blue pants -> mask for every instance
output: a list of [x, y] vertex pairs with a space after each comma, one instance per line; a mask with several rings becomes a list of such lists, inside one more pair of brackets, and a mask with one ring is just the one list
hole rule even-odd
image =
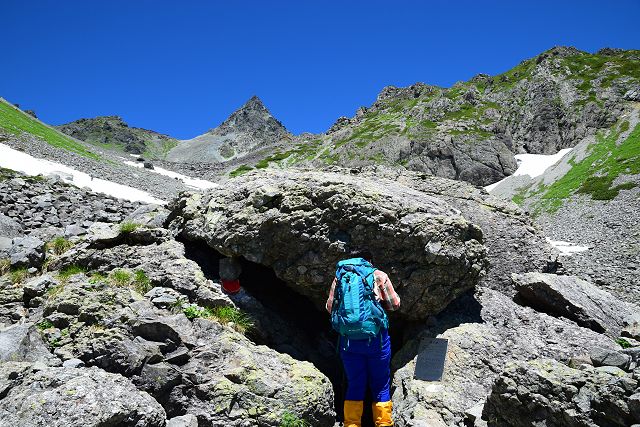
[[390, 366], [391, 346], [387, 329], [382, 329], [377, 337], [371, 340], [349, 340], [347, 346], [347, 339], [341, 338], [340, 342], [340, 353], [348, 383], [345, 400], [364, 401], [367, 383], [372, 393], [373, 402], [390, 402]]

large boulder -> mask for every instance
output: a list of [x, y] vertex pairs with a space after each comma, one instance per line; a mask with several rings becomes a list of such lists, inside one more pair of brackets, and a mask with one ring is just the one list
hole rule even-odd
[[242, 176], [204, 194], [184, 194], [173, 202], [170, 227], [187, 239], [203, 241], [225, 256], [241, 256], [249, 260], [272, 268], [277, 276], [298, 292], [310, 298], [320, 307], [324, 305], [336, 263], [351, 250], [366, 247], [373, 253], [375, 264], [390, 275], [402, 298], [401, 314], [410, 319], [422, 319], [443, 309], [447, 304], [465, 291], [474, 287], [486, 266], [486, 256], [482, 241], [482, 232], [445, 201], [385, 178], [351, 176], [338, 173], [296, 170], [281, 171], [266, 170]]
[[488, 194], [484, 189], [465, 182], [451, 180], [430, 175], [382, 167], [364, 169], [357, 174], [364, 177], [383, 177], [445, 201], [460, 212], [466, 219], [479, 227], [483, 234], [483, 242], [486, 248], [489, 265], [488, 272], [480, 279], [480, 285], [501, 291], [506, 294], [512, 295], [515, 291], [511, 278], [511, 273], [522, 273], [535, 271], [544, 272], [554, 272], [559, 266], [556, 261], [558, 254], [556, 250], [550, 246], [542, 232], [529, 215], [514, 203]]
[[0, 424], [7, 426], [96, 427], [110, 426], [133, 427], [156, 427], [165, 425], [166, 417], [164, 409], [147, 393], [138, 391], [130, 381], [120, 375], [108, 373], [98, 368], [73, 368], [37, 367], [28, 363], [19, 363], [11, 362], [0, 365]]
[[27, 236], [25, 237], [18, 237], [14, 238], [9, 254], [12, 267], [40, 267], [43, 263], [45, 258], [44, 253], [45, 243], [36, 237]]
[[[398, 368], [393, 379], [395, 391], [392, 397], [397, 425], [418, 427], [464, 425], [469, 421], [469, 412], [483, 403], [491, 391], [491, 385], [508, 362], [546, 357], [567, 361], [576, 356], [587, 356], [591, 348], [597, 347], [613, 349], [619, 346], [615, 342], [605, 336], [567, 321], [517, 305], [509, 297], [489, 289], [483, 289], [476, 295], [478, 307], [467, 301], [454, 312], [436, 320], [433, 326], [404, 347], [394, 358], [393, 366]], [[435, 336], [449, 341], [442, 381], [425, 381], [415, 377], [418, 358], [430, 356], [423, 354], [426, 344]], [[475, 309], [481, 309], [476, 319], [470, 320]]]
[[256, 346], [230, 329], [205, 319], [198, 319], [193, 323], [197, 344], [188, 363], [181, 367], [183, 381], [171, 393], [170, 404], [183, 411], [197, 416], [202, 425], [243, 426], [247, 425], [268, 426], [280, 426], [285, 413], [293, 413], [310, 425], [321, 427], [332, 427], [335, 421], [332, 384], [311, 363], [298, 361], [285, 354], [280, 354], [264, 346]]
[[640, 309], [632, 304], [620, 300], [611, 294], [598, 288], [590, 283], [573, 276], [559, 276], [551, 274], [534, 273], [512, 275], [517, 289], [516, 300], [539, 311], [566, 318], [574, 321], [580, 325], [608, 335], [617, 338], [625, 327], [636, 325], [640, 322]]
[[508, 366], [495, 382], [484, 409], [483, 418], [487, 420], [489, 426], [531, 427], [540, 425], [551, 426], [629, 426], [640, 422], [640, 413], [637, 406], [638, 380], [620, 370], [612, 371], [583, 365], [580, 369], [574, 369], [552, 359], [541, 359], [527, 362], [516, 362]]
[[0, 258], [8, 257], [12, 244], [12, 240], [13, 238], [22, 236], [22, 228], [18, 222], [9, 217], [5, 215], [0, 213]]

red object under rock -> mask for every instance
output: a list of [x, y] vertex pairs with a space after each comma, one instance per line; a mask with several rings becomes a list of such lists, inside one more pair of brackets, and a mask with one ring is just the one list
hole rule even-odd
[[224, 291], [230, 294], [234, 294], [240, 291], [240, 284], [239, 280], [224, 280], [224, 279], [220, 282], [222, 283], [222, 287]]

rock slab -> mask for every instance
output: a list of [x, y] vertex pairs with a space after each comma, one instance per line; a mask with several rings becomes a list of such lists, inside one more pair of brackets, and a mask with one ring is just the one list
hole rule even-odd
[[439, 312], [457, 296], [474, 287], [487, 266], [485, 249], [482, 244], [482, 232], [445, 201], [390, 180], [359, 177], [330, 172], [265, 170], [242, 176], [204, 194], [185, 195], [174, 201], [171, 228], [188, 240], [201, 240], [225, 256], [240, 256], [250, 261], [273, 268], [277, 276], [299, 293], [308, 297], [319, 307], [324, 306], [337, 260], [346, 258], [351, 250], [367, 248], [373, 253], [375, 264], [390, 275], [402, 299], [401, 315], [411, 319], [424, 319], [427, 315]]
[[561, 316], [574, 321], [579, 325], [610, 336], [615, 338], [619, 337], [623, 328], [632, 325], [637, 325], [640, 320], [640, 308], [620, 300], [616, 297], [588, 282], [573, 276], [560, 276], [552, 274], [536, 273], [527, 273], [512, 275], [517, 291], [516, 300], [539, 311], [556, 316]]

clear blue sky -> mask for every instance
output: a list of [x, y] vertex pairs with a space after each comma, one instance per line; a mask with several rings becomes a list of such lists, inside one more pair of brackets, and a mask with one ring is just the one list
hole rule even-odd
[[425, 1], [306, 1], [246, 0], [240, 1], [84, 0], [0, 0], [1, 38], [0, 96], [36, 111], [43, 121], [56, 124], [98, 115], [121, 115], [130, 125], [148, 128], [180, 138], [190, 138], [216, 126], [254, 94], [258, 95], [272, 112], [292, 133], [325, 131], [340, 115], [351, 116], [360, 105], [370, 105], [385, 85], [406, 86], [418, 81], [445, 86], [480, 73], [497, 74], [555, 45], [571, 45], [590, 52], [606, 46], [640, 50], [640, 0], [590, 1]]

